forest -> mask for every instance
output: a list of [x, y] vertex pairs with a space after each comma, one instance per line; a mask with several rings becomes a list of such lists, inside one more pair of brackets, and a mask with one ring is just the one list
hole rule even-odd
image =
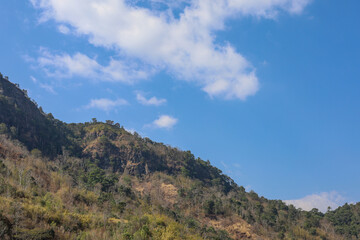
[[269, 200], [252, 191], [248, 192], [210, 163], [195, 156], [189, 151], [185, 151], [127, 132], [123, 126], [110, 120], [102, 123], [93, 118], [90, 122], [68, 124], [54, 118], [51, 113], [45, 113], [36, 103], [27, 96], [27, 92], [0, 74], [0, 239], [165, 239], [270, 239], [348, 240], [360, 238], [360, 203], [350, 204], [323, 213], [316, 209], [305, 211], [286, 204], [280, 200]]

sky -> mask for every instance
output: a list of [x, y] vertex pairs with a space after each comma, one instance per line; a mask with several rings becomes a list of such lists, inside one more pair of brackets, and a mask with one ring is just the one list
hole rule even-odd
[[46, 112], [50, 112], [57, 118], [68, 123], [89, 121], [93, 118], [118, 122], [129, 131], [184, 150], [191, 150], [194, 155], [210, 162], [247, 189], [271, 199], [281, 199], [307, 210], [316, 207], [323, 211], [329, 206], [335, 208], [340, 205], [359, 201], [360, 167], [360, 27], [360, 2], [356, 0], [343, 1], [331, 0], [169, 0], [28, 0], [22, 1], [0, 1], [0, 51], [0, 72], [29, 92], [29, 96], [37, 102]]

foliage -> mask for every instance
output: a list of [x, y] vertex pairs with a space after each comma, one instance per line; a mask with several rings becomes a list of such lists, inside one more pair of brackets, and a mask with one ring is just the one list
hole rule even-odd
[[344, 235], [348, 238], [354, 237], [359, 239], [360, 235], [360, 203], [354, 204], [348, 204], [346, 203], [345, 205], [333, 211], [328, 211], [325, 216], [335, 227], [335, 231], [339, 234]]
[[51, 113], [47, 114], [27, 97], [27, 93], [0, 76], [0, 239], [222, 239], [314, 239], [358, 239], [360, 234], [360, 204], [347, 204], [333, 211], [328, 211], [325, 215], [314, 209], [308, 212], [299, 210], [292, 205], [288, 206], [280, 200], [268, 200], [252, 191], [248, 192], [207, 161], [197, 158], [189, 151], [182, 151], [126, 131], [119, 124], [107, 119], [105, 124], [93, 118], [91, 122], [67, 124], [55, 119]]

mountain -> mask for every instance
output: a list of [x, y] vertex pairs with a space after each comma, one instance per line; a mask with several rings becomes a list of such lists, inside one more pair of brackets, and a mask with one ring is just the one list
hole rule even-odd
[[248, 192], [211, 164], [196, 157], [189, 151], [183, 151], [128, 132], [119, 124], [109, 120], [104, 123], [94, 119], [90, 122], [68, 124], [54, 118], [51, 113], [47, 114], [32, 100], [28, 97], [26, 92], [0, 74], [0, 239], [178, 239], [337, 239], [360, 239], [360, 204], [349, 204], [324, 214], [315, 209], [307, 212], [285, 204], [280, 200], [268, 200], [252, 191]]
[[20, 141], [29, 149], [37, 148], [45, 153], [45, 154], [55, 156], [61, 152], [63, 146], [70, 146], [67, 137], [68, 132], [64, 123], [56, 119], [50, 114], [45, 114], [37, 105], [35, 101], [31, 101], [27, 94], [27, 90], [21, 90], [18, 85], [13, 84], [1, 75], [0, 78], [0, 107], [1, 111], [0, 118], [0, 123], [6, 124], [2, 127], [4, 128], [8, 126], [8, 129], [3, 129], [3, 132], [9, 131], [12, 136]]

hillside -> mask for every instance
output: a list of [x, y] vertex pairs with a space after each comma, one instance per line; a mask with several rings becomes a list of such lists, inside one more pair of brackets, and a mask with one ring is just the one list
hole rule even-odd
[[37, 106], [36, 102], [30, 100], [26, 90], [22, 90], [16, 85], [10, 82], [0, 74], [0, 107], [1, 111], [0, 118], [0, 123], [7, 125], [2, 127], [2, 132], [8, 132], [14, 138], [19, 140], [30, 149], [36, 148], [48, 155], [55, 156], [61, 152], [62, 146], [69, 146], [66, 135], [68, 132], [64, 124], [60, 121], [53, 118], [52, 114], [46, 114]]
[[27, 96], [26, 92], [0, 75], [0, 239], [315, 239], [360, 239], [360, 204], [344, 206], [324, 214], [315, 209], [308, 212], [297, 209], [293, 206], [288, 206], [279, 200], [270, 200], [259, 196], [254, 192], [248, 192], [219, 170], [206, 161], [197, 158], [189, 151], [182, 151], [126, 131], [121, 125], [110, 120], [103, 123], [94, 119], [90, 122], [75, 124], [66, 124], [45, 113]]

